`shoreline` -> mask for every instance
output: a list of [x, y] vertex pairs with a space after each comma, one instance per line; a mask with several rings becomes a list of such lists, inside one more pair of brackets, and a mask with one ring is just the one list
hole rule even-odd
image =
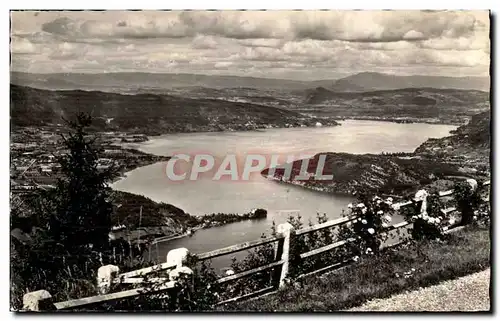
[[403, 124], [415, 124], [419, 123], [421, 124], [440, 125], [444, 125], [457, 126], [458, 127], [466, 123], [455, 121], [443, 120], [433, 121], [426, 118], [383, 118], [383, 116], [372, 116], [374, 117], [366, 116], [331, 116], [334, 120], [338, 121], [353, 120], [372, 121], [389, 122]]

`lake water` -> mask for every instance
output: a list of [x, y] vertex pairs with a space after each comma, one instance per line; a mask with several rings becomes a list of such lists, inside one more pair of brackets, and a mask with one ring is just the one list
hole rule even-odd
[[[354, 198], [347, 196], [331, 195], [270, 181], [259, 175], [252, 176], [250, 181], [214, 181], [207, 176], [195, 181], [171, 182], [165, 174], [165, 161], [152, 165], [139, 168], [128, 173], [127, 177], [115, 183], [113, 189], [144, 195], [154, 200], [172, 204], [191, 214], [200, 215], [215, 213], [246, 213], [255, 208], [265, 208], [268, 212], [267, 219], [239, 222], [220, 227], [197, 231], [193, 236], [159, 244], [153, 255], [164, 259], [168, 250], [179, 247], [185, 247], [195, 254], [259, 238], [264, 233], [269, 233], [273, 220], [277, 224], [285, 222], [290, 214], [300, 212], [306, 225], [309, 219], [315, 221], [317, 212], [326, 213], [330, 220], [341, 216], [342, 211]], [[190, 154], [203, 152], [222, 158], [228, 154], [244, 155], [246, 153], [278, 154], [287, 155], [315, 154], [321, 152], [344, 152], [357, 154], [391, 152], [411, 152], [428, 138], [437, 138], [446, 136], [457, 126], [425, 124], [402, 124], [387, 122], [347, 120], [335, 127], [273, 129], [262, 131], [172, 134], [154, 137], [150, 141], [135, 145], [138, 150], [153, 154], [167, 156], [182, 153]]]

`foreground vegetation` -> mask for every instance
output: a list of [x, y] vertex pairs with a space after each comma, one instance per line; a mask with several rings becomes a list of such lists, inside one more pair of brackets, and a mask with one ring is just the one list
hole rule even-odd
[[358, 263], [320, 277], [310, 277], [280, 290], [275, 294], [244, 302], [224, 305], [218, 308], [219, 311], [259, 311], [263, 312], [278, 311], [335, 311], [348, 309], [375, 298], [385, 298], [406, 290], [412, 290], [436, 284], [445, 280], [456, 278], [483, 270], [490, 266], [490, 230], [486, 227], [471, 226], [448, 236], [440, 240], [431, 240], [403, 245], [397, 248], [390, 248], [376, 256], [362, 258]]

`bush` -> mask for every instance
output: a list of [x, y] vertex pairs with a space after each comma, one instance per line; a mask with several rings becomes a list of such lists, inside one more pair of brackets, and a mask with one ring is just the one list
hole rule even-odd
[[[413, 223], [413, 227], [410, 229], [412, 234], [412, 239], [417, 241], [425, 239], [437, 239], [442, 237], [443, 233], [448, 227], [454, 223], [451, 219], [449, 214], [446, 214], [441, 211], [443, 205], [440, 201], [439, 194], [437, 193], [426, 196], [426, 202], [415, 206], [416, 212], [418, 212], [406, 218], [408, 221]], [[417, 197], [420, 193], [427, 195], [427, 191], [423, 190], [417, 193]]]
[[474, 212], [478, 207], [481, 201], [477, 188], [473, 188], [467, 181], [457, 183], [454, 188], [454, 192], [455, 198], [457, 202], [457, 207], [462, 214], [460, 225], [466, 225], [471, 223], [474, 219]]
[[352, 238], [356, 240], [350, 244], [350, 248], [354, 251], [356, 255], [373, 254], [378, 252], [382, 243], [386, 241], [388, 237], [388, 232], [394, 213], [392, 206], [393, 199], [390, 197], [385, 200], [377, 196], [373, 197], [362, 195], [359, 202], [353, 205], [349, 203], [348, 207], [351, 211], [350, 215], [357, 217], [352, 223], [347, 223], [341, 231], [341, 235], [343, 239]]

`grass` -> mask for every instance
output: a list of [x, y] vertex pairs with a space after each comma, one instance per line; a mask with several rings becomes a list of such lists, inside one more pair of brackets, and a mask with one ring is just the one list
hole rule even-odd
[[300, 283], [296, 283], [280, 290], [274, 294], [248, 301], [229, 304], [219, 307], [219, 311], [260, 311], [264, 312], [281, 311], [291, 312], [296, 311], [306, 312], [315, 311], [335, 311], [348, 309], [360, 305], [369, 300], [376, 298], [386, 298], [404, 291], [417, 289], [433, 285], [443, 281], [453, 279], [486, 269], [490, 266], [490, 229], [470, 226], [465, 229], [449, 235], [442, 241], [428, 241], [410, 244], [387, 250], [376, 257], [365, 257], [356, 264], [331, 273], [309, 278]]

